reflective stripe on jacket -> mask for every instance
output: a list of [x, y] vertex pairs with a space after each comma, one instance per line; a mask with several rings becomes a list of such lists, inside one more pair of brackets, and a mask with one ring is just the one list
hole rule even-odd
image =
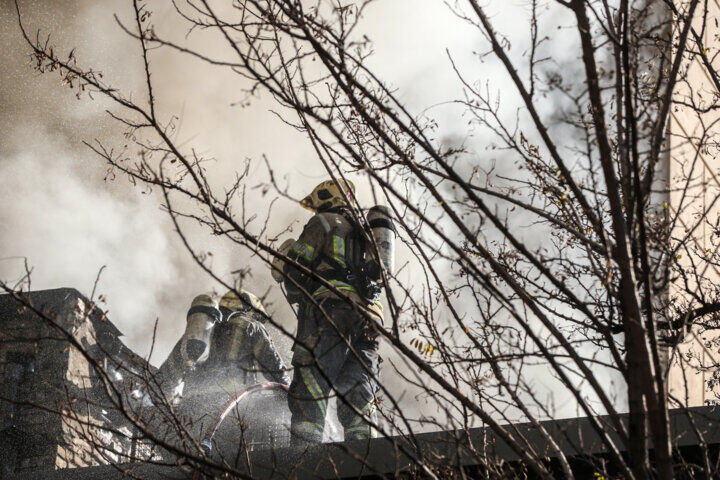
[[[337, 290], [347, 294], [355, 301], [366, 305], [381, 316], [382, 308], [379, 302], [373, 302], [361, 297], [361, 293], [351, 280], [351, 275], [359, 276], [364, 262], [364, 250], [354, 223], [341, 213], [321, 212], [310, 219], [299, 238], [291, 248], [288, 256], [316, 273], [331, 284]], [[303, 287], [315, 300], [320, 301], [337, 296], [333, 291], [310, 276], [304, 274], [287, 262], [285, 268], [286, 277], [285, 285], [292, 302], [309, 302], [308, 297], [294, 285], [293, 280]]]

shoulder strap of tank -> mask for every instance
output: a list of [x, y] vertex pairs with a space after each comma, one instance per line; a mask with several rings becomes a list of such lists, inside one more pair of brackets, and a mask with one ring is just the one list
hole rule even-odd
[[315, 216], [316, 221], [322, 225], [326, 235], [323, 240], [323, 244], [318, 246], [318, 254], [314, 259], [310, 268], [315, 268], [322, 263], [330, 265], [335, 274], [329, 274], [334, 278], [339, 279], [358, 271], [357, 268], [359, 264], [354, 257], [353, 252], [357, 250], [355, 245], [354, 236], [357, 232], [357, 224], [354, 220], [349, 212], [343, 210], [332, 212], [332, 213], [340, 216], [350, 224], [349, 232], [342, 235], [337, 235], [330, 223], [324, 214], [320, 213]]
[[352, 227], [345, 240], [347, 247], [346, 257], [348, 264], [348, 268], [355, 273], [359, 273], [362, 268], [366, 245], [366, 240], [363, 234], [363, 228], [360, 222], [357, 221], [350, 211], [344, 210], [342, 214], [345, 219], [350, 223]]
[[316, 217], [320, 223], [324, 230], [327, 235], [330, 232], [331, 228], [324, 214], [320, 213], [316, 214]]
[[328, 261], [327, 255], [324, 254], [325, 247], [325, 243], [329, 241], [329, 235], [331, 231], [331, 227], [324, 213], [317, 213], [313, 218], [313, 220], [319, 223], [322, 227], [325, 233], [322, 244], [318, 245], [314, 245], [318, 253], [317, 254], [311, 263], [309, 267], [311, 270], [315, 270], [319, 265], [322, 261]]

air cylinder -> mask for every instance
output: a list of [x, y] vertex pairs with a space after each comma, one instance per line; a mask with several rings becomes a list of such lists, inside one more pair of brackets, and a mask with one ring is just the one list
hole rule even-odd
[[183, 362], [187, 365], [194, 365], [206, 360], [209, 354], [210, 339], [215, 322], [219, 320], [221, 315], [216, 302], [208, 295], [198, 295], [193, 301], [187, 315], [187, 322], [185, 332], [183, 336], [181, 352]]
[[[368, 210], [367, 217], [368, 223], [378, 248], [378, 251], [382, 265], [389, 274], [394, 273], [394, 254], [396, 235], [396, 228], [391, 218], [389, 209], [385, 206], [374, 206]], [[378, 268], [378, 279], [380, 277]]]

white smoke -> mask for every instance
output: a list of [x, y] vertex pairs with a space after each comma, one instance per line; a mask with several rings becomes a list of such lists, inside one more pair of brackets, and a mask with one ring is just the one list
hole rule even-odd
[[[219, 288], [189, 257], [166, 215], [160, 209], [158, 195], [145, 195], [122, 179], [105, 183], [106, 166], [79, 142], [109, 135], [116, 143], [122, 130], [101, 112], [107, 103], [75, 100], [72, 92], [60, 86], [58, 75], [35, 75], [27, 62], [29, 50], [20, 39], [10, 0], [0, 0], [0, 38], [12, 54], [0, 62], [5, 72], [0, 88], [3, 110], [0, 114], [0, 252], [0, 279], [11, 280], [21, 275], [22, 263], [13, 257], [26, 257], [33, 268], [33, 288], [74, 287], [89, 295], [100, 267], [106, 265], [97, 292], [105, 294], [112, 321], [126, 334], [125, 342], [141, 355], [149, 352], [155, 318], [159, 321], [152, 363], [160, 364], [184, 329], [184, 315], [193, 295]], [[235, 75], [171, 52], [155, 51], [151, 53], [154, 84], [161, 118], [180, 116], [178, 141], [215, 160], [208, 168], [211, 180], [221, 185], [250, 158], [253, 162], [248, 182], [247, 218], [256, 213], [261, 220], [267, 216], [268, 199], [251, 189], [266, 172], [260, 160], [266, 154], [278, 179], [289, 178], [290, 193], [300, 198], [326, 176], [306, 139], [269, 112], [276, 105], [267, 97], [257, 97], [247, 109], [229, 105], [242, 98], [242, 80]], [[449, 66], [448, 48], [470, 80], [498, 79], [495, 89], [504, 83], [505, 75], [497, 62], [479, 62], [471, 52], [486, 45], [478, 31], [457, 18], [443, 2], [428, 0], [396, 0], [371, 6], [362, 25], [377, 45], [370, 66], [399, 90], [399, 96], [414, 112], [462, 96], [462, 86]], [[31, 33], [42, 25], [68, 51], [75, 46], [81, 63], [103, 71], [111, 83], [132, 93], [134, 99], [145, 98], [139, 49], [115, 24], [112, 14], [118, 12], [121, 19], [130, 20], [127, 2], [83, 2], [49, 2], [23, 6]], [[227, 279], [231, 271], [251, 265], [253, 277], [245, 286], [260, 294], [273, 287], [270, 297], [275, 318], [292, 331], [294, 318], [263, 263], [238, 248], [209, 237], [208, 233], [191, 227], [189, 238], [195, 247], [214, 251], [214, 268]], [[274, 232], [297, 220], [294, 236], [310, 215], [287, 200], [279, 200], [269, 225]], [[468, 130], [460, 108], [437, 107], [429, 113], [439, 121], [438, 138]], [[494, 20], [501, 31], [526, 35], [526, 13], [504, 2]], [[164, 1], [157, 5], [153, 21], [162, 29], [184, 33], [175, 20], [166, 20], [171, 7]], [[383, 377], [388, 385], [398, 385], [397, 398], [403, 383], [388, 367]], [[413, 395], [405, 395], [408, 412], [421, 411], [420, 401]], [[281, 354], [289, 361], [289, 342], [280, 338]], [[409, 268], [400, 280], [409, 283], [417, 272]], [[470, 145], [481, 151], [482, 139], [473, 139]], [[382, 355], [393, 356], [392, 350], [383, 345]], [[368, 192], [361, 180], [360, 199]], [[412, 257], [400, 255], [399, 265]]]
[[110, 318], [122, 319], [118, 325], [141, 354], [147, 353], [153, 328], [153, 320], [165, 311], [157, 307], [163, 299], [163, 292], [185, 290], [177, 285], [183, 278], [176, 241], [169, 228], [167, 217], [157, 208], [149, 209], [143, 198], [132, 191], [122, 197], [88, 183], [73, 172], [78, 152], [41, 131], [47, 140], [13, 156], [0, 156], [0, 202], [9, 208], [0, 209], [0, 221], [4, 227], [0, 232], [3, 257], [0, 261], [0, 272], [6, 281], [18, 280], [24, 273], [24, 262], [17, 257], [26, 257], [32, 269], [31, 280], [33, 289], [73, 287], [89, 295], [102, 266], [106, 267], [100, 278], [96, 296], [103, 293], [108, 299]]

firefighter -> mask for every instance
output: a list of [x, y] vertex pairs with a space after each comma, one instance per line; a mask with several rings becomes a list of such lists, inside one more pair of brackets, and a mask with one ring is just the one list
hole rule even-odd
[[[367, 214], [368, 224], [366, 230], [354, 218], [347, 201], [354, 194], [354, 186], [349, 182], [332, 180], [321, 183], [300, 204], [315, 213], [305, 226], [299, 239], [281, 246], [289, 258], [308, 268], [348, 297], [348, 301], [289, 263], [278, 261], [273, 262], [273, 277], [284, 282], [286, 296], [291, 304], [298, 303], [298, 332], [292, 361], [295, 371], [289, 394], [289, 406], [291, 413], [291, 434], [295, 443], [318, 442], [322, 440], [328, 400], [332, 385], [342, 399], [338, 401], [338, 418], [343, 427], [346, 441], [376, 437], [376, 384], [379, 373], [378, 334], [372, 324], [382, 320], [382, 307], [378, 299], [381, 290], [378, 285], [383, 267], [391, 272], [395, 231], [386, 209], [374, 206]], [[370, 247], [370, 234], [377, 248]]]
[[187, 323], [184, 335], [177, 343], [168, 358], [160, 368], [156, 377], [165, 396], [169, 399], [180, 384], [184, 382], [183, 396], [231, 394], [246, 386], [258, 383], [257, 373], [261, 373], [270, 380], [286, 385], [290, 384], [285, 365], [277, 351], [264, 325], [268, 316], [258, 298], [250, 292], [239, 290], [239, 297], [233, 290], [226, 293], [218, 304], [210, 295], [198, 295], [193, 301], [187, 315]]

